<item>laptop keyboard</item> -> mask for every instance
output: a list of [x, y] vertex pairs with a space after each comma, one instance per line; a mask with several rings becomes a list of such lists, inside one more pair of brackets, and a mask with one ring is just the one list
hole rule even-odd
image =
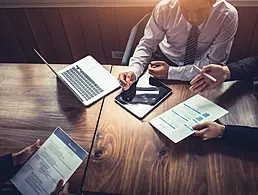
[[78, 67], [73, 67], [62, 73], [62, 77], [63, 75], [70, 83], [73, 87], [77, 89], [77, 90], [86, 100], [90, 100], [91, 99], [102, 92], [103, 92], [103, 89], [98, 86], [90, 77], [77, 66]]

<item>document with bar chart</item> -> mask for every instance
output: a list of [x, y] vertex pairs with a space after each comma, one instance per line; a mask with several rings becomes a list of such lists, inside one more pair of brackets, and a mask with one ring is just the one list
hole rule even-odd
[[228, 111], [219, 106], [207, 99], [198, 94], [194, 96], [174, 107], [160, 115], [149, 121], [149, 123], [161, 132], [171, 140], [176, 143], [189, 136], [195, 132], [192, 128], [195, 124], [201, 123], [207, 121], [214, 121], [218, 119], [228, 113]]

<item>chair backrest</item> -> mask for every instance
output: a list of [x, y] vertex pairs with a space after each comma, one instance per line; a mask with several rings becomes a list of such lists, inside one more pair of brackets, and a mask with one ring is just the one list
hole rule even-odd
[[124, 52], [121, 64], [124, 65], [129, 65], [129, 61], [131, 57], [132, 56], [134, 51], [140, 40], [143, 36], [144, 34], [144, 30], [149, 19], [151, 15], [151, 13], [148, 13], [133, 27], [130, 33], [128, 41], [126, 47], [125, 52]]

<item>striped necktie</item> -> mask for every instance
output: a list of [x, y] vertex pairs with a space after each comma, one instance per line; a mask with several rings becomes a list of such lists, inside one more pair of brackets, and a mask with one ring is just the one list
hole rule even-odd
[[189, 35], [187, 41], [187, 43], [185, 53], [184, 65], [193, 64], [194, 64], [195, 59], [196, 55], [197, 41], [198, 43], [198, 37], [200, 33], [200, 32], [197, 26], [192, 26], [190, 30]]

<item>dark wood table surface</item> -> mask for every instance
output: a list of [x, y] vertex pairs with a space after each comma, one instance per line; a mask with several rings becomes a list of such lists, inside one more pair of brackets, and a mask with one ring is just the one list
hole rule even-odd
[[[13, 152], [16, 152], [33, 143], [39, 138], [44, 142], [51, 134], [58, 125], [64, 130], [87, 151], [89, 151], [99, 115], [103, 98], [86, 109], [69, 90], [60, 82], [46, 65], [42, 64], [0, 64], [0, 135], [0, 155]], [[86, 159], [79, 168], [73, 175], [70, 180], [70, 192], [73, 193], [79, 192], [86, 162]], [[59, 70], [68, 65], [51, 65], [55, 70]], [[112, 66], [105, 66], [109, 71]]]
[[[114, 97], [120, 92], [117, 91], [111, 94], [104, 99], [104, 103], [91, 156], [84, 180], [82, 190], [122, 194], [133, 194], [137, 195], [142, 194], [153, 194], [157, 195], [168, 194], [176, 195], [180, 194], [184, 195], [189, 194], [210, 194], [214, 195], [223, 194], [258, 194], [258, 154], [243, 148], [229, 145], [220, 139], [216, 139], [207, 141], [203, 141], [196, 137], [189, 137], [177, 144], [175, 144], [157, 130], [150, 126], [148, 121], [153, 118], [194, 95], [188, 90], [189, 84], [174, 81], [166, 83], [173, 89], [173, 94], [169, 97], [141, 121], [136, 118], [114, 102]], [[226, 124], [238, 124], [256, 126], [258, 125], [258, 111], [257, 100], [252, 94], [252, 82], [227, 82], [212, 90], [201, 93], [200, 94], [228, 110], [229, 114], [221, 118], [219, 121]], [[127, 67], [112, 66], [112, 74], [116, 76], [121, 71], [125, 70]]]

